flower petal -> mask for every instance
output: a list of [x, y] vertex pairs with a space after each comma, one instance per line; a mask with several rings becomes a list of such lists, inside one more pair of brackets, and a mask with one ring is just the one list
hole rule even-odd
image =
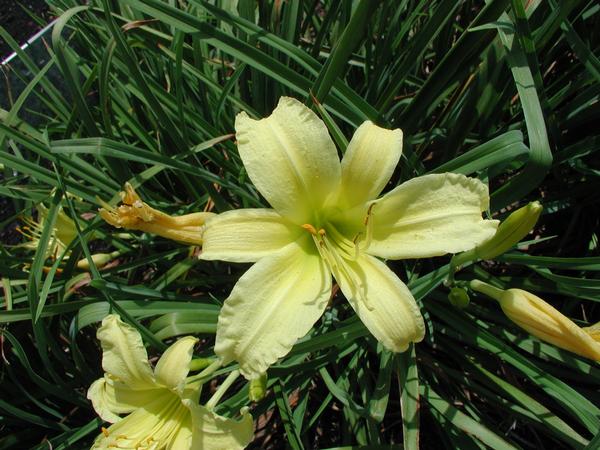
[[233, 450], [242, 449], [252, 441], [253, 437], [253, 420], [251, 415], [244, 409], [240, 420], [229, 419], [218, 415], [210, 411], [205, 407], [195, 404], [188, 400], [182, 401], [189, 407], [192, 417], [193, 429], [192, 448], [195, 450]]
[[399, 161], [402, 151], [402, 139], [403, 135], [400, 129], [389, 130], [377, 126], [370, 121], [366, 121], [358, 128], [354, 134], [341, 163], [342, 171], [341, 200], [349, 207], [374, 199], [380, 194], [392, 175]]
[[482, 219], [481, 212], [487, 209], [489, 205], [488, 187], [479, 180], [453, 173], [427, 175], [415, 178], [399, 186], [374, 203], [372, 210], [372, 238], [367, 253], [386, 258], [396, 259], [429, 257], [469, 250], [493, 236], [499, 221]]
[[188, 376], [190, 362], [193, 355], [193, 347], [199, 339], [189, 336], [181, 338], [169, 347], [163, 354], [156, 365], [154, 373], [157, 382], [170, 389], [182, 392], [184, 387], [186, 377]]
[[215, 349], [215, 353], [223, 359], [225, 363], [235, 360], [239, 363], [241, 374], [250, 379], [259, 377], [273, 363], [279, 358], [287, 354], [298, 338], [305, 335], [322, 314], [328, 302], [331, 291], [331, 276], [318, 254], [310, 252], [312, 244], [307, 235], [304, 247], [298, 243], [292, 243], [274, 255], [263, 258], [256, 263], [240, 278], [222, 307], [218, 322]]
[[165, 389], [156, 392], [157, 393], [149, 404], [137, 409], [126, 417], [113, 424], [99, 435], [93, 444], [92, 449], [107, 449], [120, 448], [125, 449], [154, 448], [158, 449], [165, 448], [176, 438], [180, 439], [181, 428], [187, 428], [187, 435], [191, 437], [191, 416], [188, 408], [183, 404], [178, 396]]
[[330, 193], [336, 189], [339, 183], [341, 170], [337, 151], [325, 125], [314, 112], [293, 98], [282, 97], [272, 115], [262, 120], [253, 120], [244, 112], [237, 115], [235, 125], [239, 153], [250, 178], [260, 192], [277, 212], [294, 222], [301, 224], [311, 222], [313, 211], [321, 208]]
[[295, 240], [304, 230], [300, 227], [286, 220], [274, 210], [266, 209], [242, 209], [222, 213], [208, 221], [203, 236], [203, 247], [200, 258], [206, 260], [223, 260], [233, 262], [254, 262], [267, 255], [274, 253]]
[[424, 322], [417, 304], [409, 289], [384, 263], [369, 255], [360, 255], [355, 262], [347, 260], [344, 269], [339, 271], [336, 279], [342, 291], [359, 317], [372, 334], [388, 349], [394, 352], [402, 352], [406, 350], [410, 342], [418, 342], [423, 339], [425, 331]]
[[145, 389], [155, 387], [154, 377], [148, 359], [147, 353], [139, 333], [136, 329], [122, 321], [118, 315], [111, 314], [104, 318], [101, 326], [97, 332], [97, 337], [101, 342], [103, 353], [102, 366], [105, 372], [117, 378], [133, 389]]
[[119, 415], [129, 413], [153, 400], [157, 391], [156, 389], [138, 390], [131, 389], [123, 383], [113, 379], [108, 376], [106, 376], [95, 381], [88, 390], [87, 397], [92, 403], [94, 409], [103, 420], [113, 423], [121, 419]]

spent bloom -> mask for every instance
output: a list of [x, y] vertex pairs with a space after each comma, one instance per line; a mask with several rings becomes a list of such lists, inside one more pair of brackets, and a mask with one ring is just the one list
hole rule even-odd
[[250, 179], [273, 209], [243, 209], [226, 212], [207, 220], [204, 230], [202, 259], [236, 262], [256, 262], [237, 282], [219, 314], [215, 351], [225, 362], [236, 360], [246, 378], [255, 379], [279, 358], [287, 354], [298, 338], [304, 336], [323, 313], [331, 297], [333, 276], [351, 305], [370, 332], [387, 348], [395, 352], [404, 351], [410, 342], [418, 342], [424, 337], [424, 323], [416, 302], [407, 286], [379, 259], [401, 259], [429, 257], [470, 250], [496, 233], [497, 221], [483, 219], [481, 213], [488, 208], [489, 198], [487, 186], [478, 180], [454, 173], [427, 175], [412, 179], [378, 198], [394, 171], [402, 152], [402, 131], [381, 128], [367, 121], [357, 129], [341, 162], [325, 125], [312, 111], [296, 100], [283, 97], [270, 117], [255, 121], [243, 112], [237, 116], [235, 124], [239, 153]]
[[561, 348], [596, 361], [600, 361], [600, 323], [587, 327], [581, 328], [571, 320], [541, 298], [529, 292], [519, 289], [501, 290], [478, 280], [472, 280], [470, 286], [475, 290], [483, 293], [497, 300], [506, 316], [518, 326], [539, 339]]
[[[251, 416], [244, 410], [239, 421], [220, 416], [198, 403], [202, 383], [187, 377], [194, 345], [198, 339], [189, 336], [180, 339], [168, 348], [152, 370], [139, 331], [124, 322], [116, 315], [107, 315], [97, 333], [103, 349], [102, 365], [105, 372], [104, 377], [95, 381], [88, 390], [88, 396], [99, 416], [112, 424], [108, 429], [104, 428], [93, 444], [92, 449], [136, 449], [168, 450], [205, 449], [224, 450], [244, 448], [253, 438], [253, 424]], [[129, 414], [122, 419], [120, 414]]]
[[193, 245], [201, 245], [202, 227], [206, 219], [215, 214], [208, 212], [198, 212], [180, 216], [171, 216], [155, 209], [143, 202], [130, 183], [126, 183], [124, 189], [120, 194], [123, 203], [115, 208], [105, 202], [99, 213], [105, 221], [118, 228], [123, 228], [137, 230], [159, 235], [173, 240]]

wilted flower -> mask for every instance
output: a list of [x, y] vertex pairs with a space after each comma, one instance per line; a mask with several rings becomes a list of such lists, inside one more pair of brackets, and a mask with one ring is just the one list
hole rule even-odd
[[199, 246], [202, 242], [202, 231], [205, 220], [215, 214], [208, 212], [200, 212], [179, 216], [170, 216], [151, 207], [142, 200], [130, 184], [126, 183], [124, 189], [120, 194], [123, 203], [115, 208], [107, 204], [99, 211], [102, 218], [107, 222], [116, 227], [143, 231], [161, 236], [177, 241]]

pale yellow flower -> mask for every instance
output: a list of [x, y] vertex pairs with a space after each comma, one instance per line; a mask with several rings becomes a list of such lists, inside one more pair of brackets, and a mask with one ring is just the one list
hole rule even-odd
[[161, 236], [184, 243], [201, 246], [203, 225], [207, 218], [214, 216], [214, 213], [206, 212], [198, 212], [180, 216], [170, 216], [151, 207], [142, 200], [130, 184], [126, 183], [124, 189], [120, 194], [123, 203], [115, 208], [107, 204], [99, 210], [101, 217], [107, 222], [116, 227], [143, 231]]
[[[51, 230], [50, 239], [46, 249], [45, 257], [55, 259], [64, 253], [69, 244], [77, 238], [77, 230], [75, 222], [65, 213], [61, 206], [59, 207], [53, 229]], [[46, 224], [48, 213], [48, 209], [41, 203], [36, 206], [38, 213], [38, 221], [28, 216], [21, 218], [26, 226], [17, 230], [29, 240], [21, 244], [17, 246], [35, 251], [39, 247], [40, 243], [39, 239]], [[92, 260], [97, 267], [102, 267], [121, 253], [117, 251], [109, 253], [99, 253], [91, 255]], [[84, 270], [89, 270], [90, 266], [89, 262], [85, 257], [76, 263], [77, 268]], [[95, 235], [92, 233], [87, 236], [90, 241], [95, 239]], [[70, 256], [68, 254], [62, 259], [67, 260]], [[62, 268], [57, 270], [61, 272]]]
[[501, 290], [477, 280], [473, 280], [470, 284], [473, 289], [482, 292], [498, 301], [503, 311], [510, 320], [523, 329], [537, 338], [561, 348], [596, 361], [600, 361], [600, 323], [584, 328], [579, 327], [571, 320], [542, 299], [531, 293], [520, 289]]
[[340, 164], [337, 151], [324, 123], [309, 109], [294, 99], [283, 97], [270, 117], [255, 121], [244, 113], [238, 114], [235, 125], [239, 152], [251, 181], [274, 209], [244, 209], [226, 212], [208, 220], [204, 230], [202, 259], [238, 262], [256, 262], [240, 279], [225, 302], [219, 317], [215, 351], [225, 362], [236, 360], [246, 378], [257, 378], [277, 359], [287, 354], [298, 338], [304, 336], [323, 313], [331, 296], [333, 275], [345, 296], [368, 329], [387, 348], [395, 352], [404, 351], [410, 342], [420, 342], [425, 332], [423, 320], [416, 302], [407, 286], [379, 259], [423, 258], [468, 250], [493, 236], [498, 222], [482, 219], [481, 212], [489, 207], [488, 187], [478, 180], [451, 173], [424, 176], [412, 179], [378, 199], [393, 173], [401, 155], [402, 130], [386, 130], [366, 121], [357, 129]]
[[[97, 334], [103, 349], [102, 365], [106, 376], [95, 381], [88, 390], [88, 396], [99, 416], [112, 424], [108, 429], [102, 428], [102, 432], [95, 441], [92, 449], [104, 449], [201, 450], [232, 450], [244, 448], [253, 438], [253, 424], [251, 416], [243, 410], [240, 421], [225, 418], [198, 404], [201, 384], [187, 379], [194, 344], [198, 340], [190, 336], [181, 338], [164, 352], [153, 372], [139, 332], [134, 328], [122, 322], [117, 315], [109, 315], [104, 320]], [[122, 419], [120, 414], [129, 414]]]
[[[47, 248], [46, 253], [47, 258], [55, 258], [64, 252], [66, 248], [73, 240], [77, 238], [77, 231], [76, 226], [72, 219], [63, 211], [62, 207], [59, 206], [56, 218]], [[48, 209], [41, 203], [36, 206], [38, 217], [37, 221], [32, 218], [27, 216], [22, 218], [26, 226], [18, 230], [29, 240], [20, 246], [36, 251], [39, 245], [39, 239], [45, 226], [48, 214]]]

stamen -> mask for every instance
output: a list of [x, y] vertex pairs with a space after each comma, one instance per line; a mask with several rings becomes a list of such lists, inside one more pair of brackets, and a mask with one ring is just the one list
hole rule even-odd
[[368, 310], [372, 311], [374, 308], [365, 295], [361, 292], [361, 283], [354, 272], [350, 270], [347, 264], [336, 249], [325, 236], [319, 240], [313, 235], [313, 239], [321, 256], [328, 266], [333, 275], [339, 282], [341, 279], [345, 279], [356, 296], [360, 298]]
[[301, 226], [301, 227], [308, 231], [314, 236], [318, 235], [317, 234], [317, 231], [315, 227], [312, 225], [307, 223], [302, 225]]
[[101, 431], [102, 433], [105, 437], [109, 437], [110, 433], [109, 432], [105, 427], [101, 427]]
[[336, 245], [342, 252], [347, 259], [355, 260], [356, 258], [355, 245], [332, 225], [328, 222], [328, 227], [333, 241]]
[[372, 203], [369, 207], [366, 215], [364, 220], [364, 224], [366, 229], [365, 239], [356, 240], [359, 236], [358, 234], [355, 239], [355, 243], [359, 245], [361, 248], [363, 250], [369, 247], [372, 240], [373, 232], [373, 209], [376, 204]]

